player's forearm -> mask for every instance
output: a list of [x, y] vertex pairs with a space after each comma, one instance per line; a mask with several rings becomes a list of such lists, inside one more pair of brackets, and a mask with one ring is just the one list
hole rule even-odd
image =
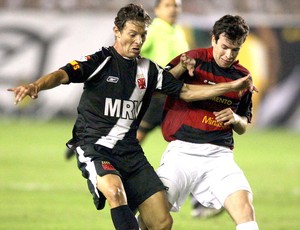
[[178, 64], [168, 71], [177, 79], [179, 79], [182, 74], [187, 70], [185, 67], [184, 68], [180, 62], [179, 64]]
[[61, 70], [57, 70], [40, 78], [33, 83], [37, 88], [37, 92], [44, 90], [50, 89], [58, 86], [65, 83], [68, 83], [69, 79], [68, 76], [65, 71]]
[[213, 85], [198, 85], [184, 84], [184, 85], [180, 94], [180, 98], [188, 102], [193, 101], [209, 99], [213, 97], [219, 96], [229, 92], [237, 90], [236, 89], [231, 81], [227, 83], [220, 83]]
[[246, 117], [241, 117], [239, 116], [240, 119], [234, 124], [233, 125], [233, 129], [236, 133], [240, 135], [245, 133], [248, 125], [248, 121]]

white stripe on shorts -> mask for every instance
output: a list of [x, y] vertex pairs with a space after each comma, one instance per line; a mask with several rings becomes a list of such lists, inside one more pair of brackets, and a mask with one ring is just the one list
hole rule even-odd
[[97, 185], [97, 175], [95, 166], [93, 162], [92, 162], [90, 157], [85, 157], [84, 155], [84, 151], [79, 147], [76, 148], [76, 150], [78, 154], [78, 158], [79, 162], [80, 162], [87, 165], [86, 166], [85, 168], [89, 173], [88, 181], [89, 179], [93, 185], [95, 192], [95, 194], [99, 197], [100, 197], [98, 192]]

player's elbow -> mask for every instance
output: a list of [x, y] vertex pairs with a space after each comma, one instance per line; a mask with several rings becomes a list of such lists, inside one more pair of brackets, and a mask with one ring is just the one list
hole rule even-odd
[[186, 102], [192, 102], [193, 100], [193, 99], [192, 95], [191, 95], [187, 93], [181, 93], [180, 96], [180, 98]]
[[243, 135], [246, 131], [247, 130], [238, 130], [235, 132], [239, 135]]
[[184, 84], [181, 90], [180, 94], [180, 98], [186, 102], [191, 102], [195, 100], [195, 96], [193, 94], [193, 90], [190, 89], [189, 86], [190, 85]]

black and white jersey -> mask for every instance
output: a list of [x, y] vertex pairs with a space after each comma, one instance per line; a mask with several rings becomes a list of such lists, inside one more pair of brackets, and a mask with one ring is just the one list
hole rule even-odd
[[102, 50], [84, 58], [84, 60], [75, 60], [60, 68], [67, 72], [70, 82], [77, 83], [84, 82], [84, 90], [78, 106], [78, 116], [73, 129], [73, 139], [69, 142], [74, 145], [78, 145], [90, 143], [96, 143], [111, 148], [115, 148], [124, 150], [128, 149], [133, 150], [140, 147], [136, 138], [136, 132], [142, 118], [149, 105], [153, 93], [156, 89], [165, 94], [171, 95], [175, 97], [179, 96], [183, 83], [175, 79], [169, 72], [165, 71], [157, 65], [149, 60], [142, 58], [128, 59], [121, 57], [113, 47], [105, 48], [103, 46]]

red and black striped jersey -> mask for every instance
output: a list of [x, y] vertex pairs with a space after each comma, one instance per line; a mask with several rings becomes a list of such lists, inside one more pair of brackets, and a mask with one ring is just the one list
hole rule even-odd
[[[195, 143], [209, 143], [233, 148], [233, 131], [231, 126], [224, 126], [222, 122], [216, 122], [213, 112], [220, 111], [226, 108], [230, 108], [239, 115], [247, 117], [249, 123], [251, 122], [252, 114], [252, 93], [248, 90], [241, 92], [232, 92], [206, 100], [191, 102], [186, 102], [180, 99], [168, 96], [165, 103], [162, 127], [163, 136], [167, 141], [180, 140]], [[208, 48], [201, 48], [192, 50], [187, 52], [188, 56], [196, 59], [197, 65], [195, 69], [193, 78], [185, 72], [182, 77], [185, 83], [194, 84], [217, 84], [223, 82], [229, 82], [245, 76], [249, 74], [248, 70], [235, 61], [231, 67], [225, 69], [218, 66], [213, 57], [213, 47]], [[171, 67], [177, 64], [180, 60], [178, 55], [170, 64]]]
[[175, 78], [168, 72], [164, 70], [150, 60], [142, 58], [128, 59], [121, 57], [113, 47], [108, 47], [101, 50], [92, 55], [86, 57], [81, 60], [75, 60], [60, 68], [67, 72], [70, 82], [77, 83], [84, 82], [83, 92], [77, 109], [78, 115], [76, 122], [73, 129], [73, 138], [69, 141], [69, 145], [77, 145], [89, 143], [96, 143], [111, 148], [118, 148], [123, 151], [133, 151], [140, 148], [136, 136], [136, 131], [143, 116], [149, 105], [153, 92], [157, 90], [175, 97], [179, 96], [183, 83]]

